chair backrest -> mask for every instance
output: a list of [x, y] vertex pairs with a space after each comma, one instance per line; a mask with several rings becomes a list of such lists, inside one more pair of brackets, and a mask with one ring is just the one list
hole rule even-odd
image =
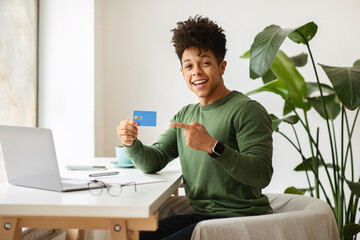
[[266, 194], [270, 200], [270, 204], [273, 209], [274, 213], [278, 213], [289, 212], [307, 210], [305, 209], [312, 210], [316, 210], [323, 209], [327, 210], [330, 206], [325, 202], [321, 200], [314, 198], [306, 196], [289, 194]]
[[325, 202], [319, 199], [305, 196], [288, 194], [266, 194], [269, 198], [270, 204], [274, 211], [274, 214], [254, 216], [217, 219], [203, 221], [197, 224], [192, 235], [192, 240], [211, 240], [226, 239], [249, 240], [266, 239], [287, 240], [291, 239], [312, 240], [340, 240], [337, 226], [334, 215], [329, 205]]

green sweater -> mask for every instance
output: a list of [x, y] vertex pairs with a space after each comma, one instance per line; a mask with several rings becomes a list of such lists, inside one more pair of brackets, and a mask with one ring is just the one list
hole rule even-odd
[[182, 129], [170, 127], [165, 133], [160, 136], [157, 142], [150, 146], [143, 145], [139, 140], [135, 140], [132, 146], [126, 148], [128, 155], [138, 168], [147, 173], [152, 173], [162, 170], [172, 159], [180, 157], [186, 195], [195, 212], [203, 215], [221, 217], [228, 217], [266, 214], [272, 212], [268, 199], [260, 190], [269, 184], [273, 172], [272, 163], [272, 131], [271, 120], [265, 109], [258, 103], [250, 99], [238, 91], [233, 91], [225, 97], [209, 105], [192, 104], [184, 107], [173, 117], [172, 121], [189, 124], [195, 121], [203, 125], [211, 136], [219, 140], [225, 144], [225, 149], [222, 155], [214, 159], [204, 152], [191, 149], [186, 144]]

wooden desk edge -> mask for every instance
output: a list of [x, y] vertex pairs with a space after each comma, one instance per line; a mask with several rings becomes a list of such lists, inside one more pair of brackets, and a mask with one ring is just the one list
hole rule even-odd
[[158, 219], [159, 215], [157, 211], [148, 218], [125, 218], [103, 217], [70, 217], [26, 216], [0, 216], [0, 239], [21, 239], [21, 228], [26, 227], [30, 228], [67, 229], [105, 229], [111, 231], [112, 239], [128, 239], [129, 231], [131, 231], [130, 235], [130, 239], [138, 239], [138, 233], [143, 230], [148, 231], [155, 231], [158, 227]]

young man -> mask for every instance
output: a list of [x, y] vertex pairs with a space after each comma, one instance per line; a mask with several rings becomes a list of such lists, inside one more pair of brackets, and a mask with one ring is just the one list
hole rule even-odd
[[161, 170], [173, 159], [179, 157], [181, 163], [183, 174], [185, 193], [195, 213], [190, 215], [176, 216], [159, 221], [159, 229], [155, 232], [144, 232], [140, 233], [140, 239], [190, 239], [193, 230], [198, 222], [206, 219], [267, 214], [272, 212], [268, 199], [260, 190], [269, 184], [273, 172], [272, 163], [272, 133], [271, 120], [265, 109], [259, 104], [237, 91], [231, 91], [225, 87], [223, 77], [226, 66], [224, 59], [226, 51], [226, 39], [222, 29], [207, 18], [197, 16], [186, 21], [177, 23], [177, 28], [173, 29], [173, 36], [172, 41], [181, 63], [181, 71], [188, 88], [199, 98], [199, 103], [185, 106], [172, 119], [169, 129], [159, 137], [158, 141], [150, 146], [145, 146], [137, 138], [138, 132], [137, 123], [130, 120], [121, 121], [117, 129], [118, 136], [126, 147], [127, 153], [138, 168], [147, 173], [154, 173]]

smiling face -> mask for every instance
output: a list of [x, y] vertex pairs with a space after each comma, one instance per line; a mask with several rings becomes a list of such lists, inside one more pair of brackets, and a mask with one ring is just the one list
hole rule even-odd
[[226, 96], [230, 91], [224, 85], [222, 76], [224, 73], [226, 65], [225, 61], [218, 63], [217, 59], [211, 50], [206, 51], [201, 48], [201, 52], [197, 47], [189, 47], [184, 50], [182, 57], [182, 66], [181, 71], [189, 89], [196, 94], [199, 99], [201, 105], [207, 105], [212, 103]]

